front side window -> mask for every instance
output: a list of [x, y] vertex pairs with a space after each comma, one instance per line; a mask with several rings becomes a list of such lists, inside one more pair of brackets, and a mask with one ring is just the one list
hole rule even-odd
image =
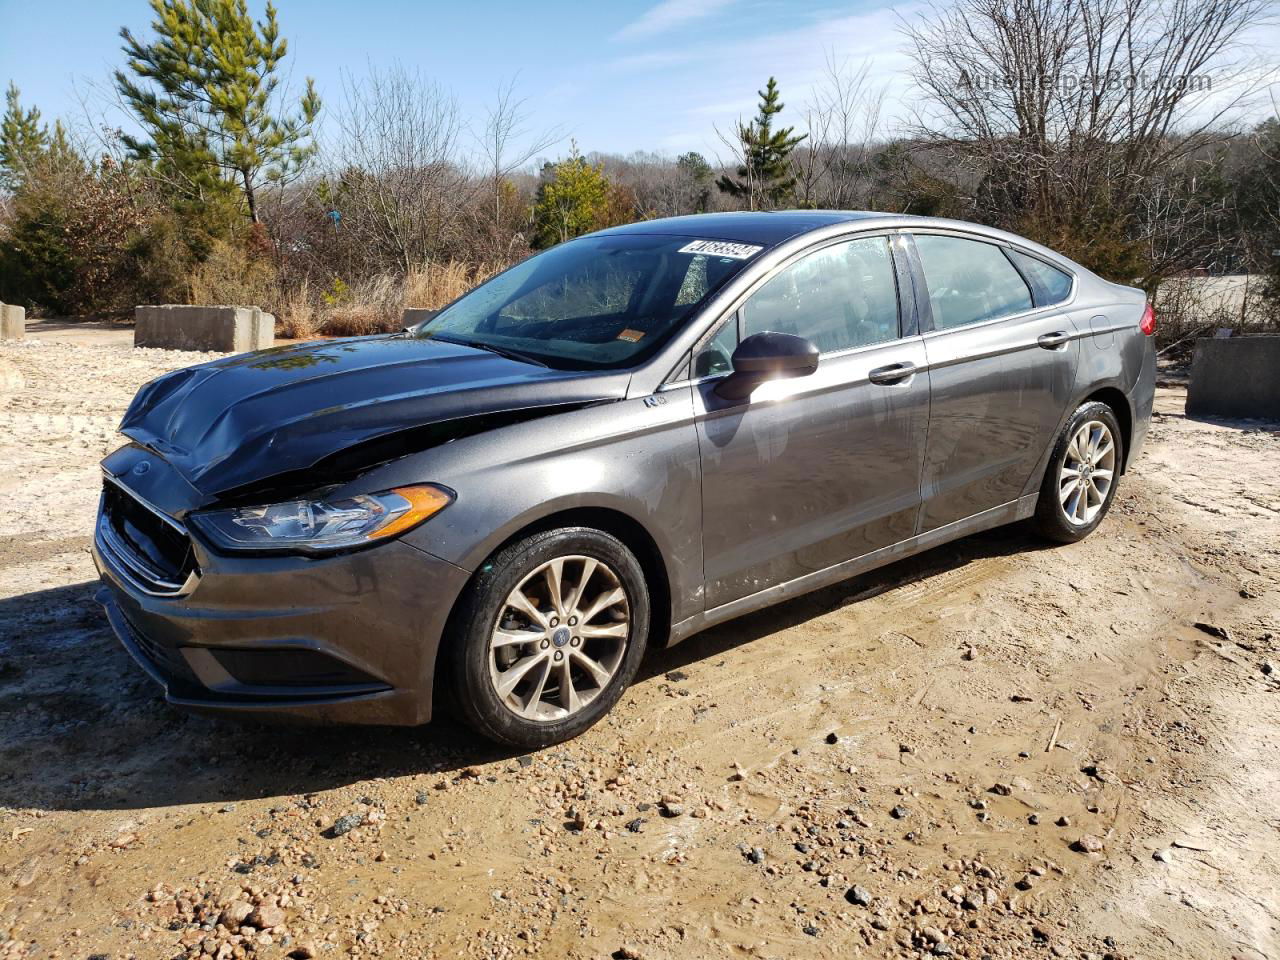
[[715, 292], [763, 249], [742, 244], [726, 244], [665, 235], [622, 234], [578, 238], [535, 256], [502, 273], [462, 297], [417, 332], [417, 336], [488, 348], [565, 369], [615, 369], [633, 366], [655, 353]]
[[919, 234], [914, 239], [928, 288], [935, 330], [945, 330], [1006, 316], [1031, 309], [1033, 304], [1027, 284], [999, 247], [993, 244], [951, 236]]
[[898, 299], [892, 258], [886, 236], [856, 238], [825, 247], [784, 268], [754, 293], [742, 307], [742, 336], [767, 331], [788, 333], [808, 338], [824, 354], [896, 339], [899, 335]]
[[1062, 303], [1069, 297], [1072, 286], [1072, 275], [1039, 259], [1011, 249], [1009, 255], [1037, 290], [1037, 306], [1047, 306]]

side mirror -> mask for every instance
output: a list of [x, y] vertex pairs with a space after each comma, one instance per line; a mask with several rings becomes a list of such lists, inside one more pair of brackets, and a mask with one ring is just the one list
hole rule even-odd
[[770, 380], [808, 376], [816, 371], [819, 363], [819, 352], [816, 346], [806, 338], [780, 332], [761, 332], [742, 339], [732, 356], [733, 373], [719, 383], [714, 391], [724, 399], [734, 401], [745, 400], [760, 384]]

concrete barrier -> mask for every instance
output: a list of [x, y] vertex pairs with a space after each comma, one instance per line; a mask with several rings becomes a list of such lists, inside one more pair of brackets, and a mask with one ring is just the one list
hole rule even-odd
[[274, 317], [256, 307], [222, 306], [161, 305], [135, 307], [134, 346], [200, 351], [243, 352], [271, 347], [274, 342]]
[[1222, 339], [1204, 338], [1196, 341], [1185, 412], [1190, 416], [1280, 419], [1280, 335], [1252, 335]]
[[25, 335], [25, 307], [0, 303], [0, 339], [6, 340], [13, 339], [23, 339]]

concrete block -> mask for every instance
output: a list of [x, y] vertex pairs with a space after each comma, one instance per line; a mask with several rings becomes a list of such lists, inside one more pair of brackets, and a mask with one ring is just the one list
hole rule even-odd
[[1280, 335], [1251, 335], [1226, 338], [1203, 338], [1196, 341], [1185, 412], [1190, 416], [1210, 416], [1236, 418], [1280, 419]]
[[134, 346], [200, 351], [244, 352], [272, 347], [274, 340], [274, 317], [256, 307], [222, 306], [161, 305], [135, 307]]
[[0, 339], [7, 340], [12, 339], [16, 340], [25, 338], [25, 307], [0, 303]]
[[435, 318], [441, 311], [437, 309], [413, 308], [405, 308], [403, 312], [402, 322], [402, 326], [407, 329], [416, 325]]

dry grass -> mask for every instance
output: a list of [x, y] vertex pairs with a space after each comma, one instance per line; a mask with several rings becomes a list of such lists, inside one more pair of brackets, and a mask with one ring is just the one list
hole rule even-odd
[[490, 262], [472, 263], [459, 261], [429, 262], [419, 265], [402, 278], [383, 273], [347, 282], [334, 280], [325, 291], [307, 281], [283, 290], [268, 262], [250, 258], [236, 248], [224, 244], [188, 278], [190, 303], [258, 306], [277, 316], [276, 335], [292, 339], [307, 339], [319, 336], [358, 336], [400, 330], [405, 307], [439, 309], [504, 268], [505, 264]]

